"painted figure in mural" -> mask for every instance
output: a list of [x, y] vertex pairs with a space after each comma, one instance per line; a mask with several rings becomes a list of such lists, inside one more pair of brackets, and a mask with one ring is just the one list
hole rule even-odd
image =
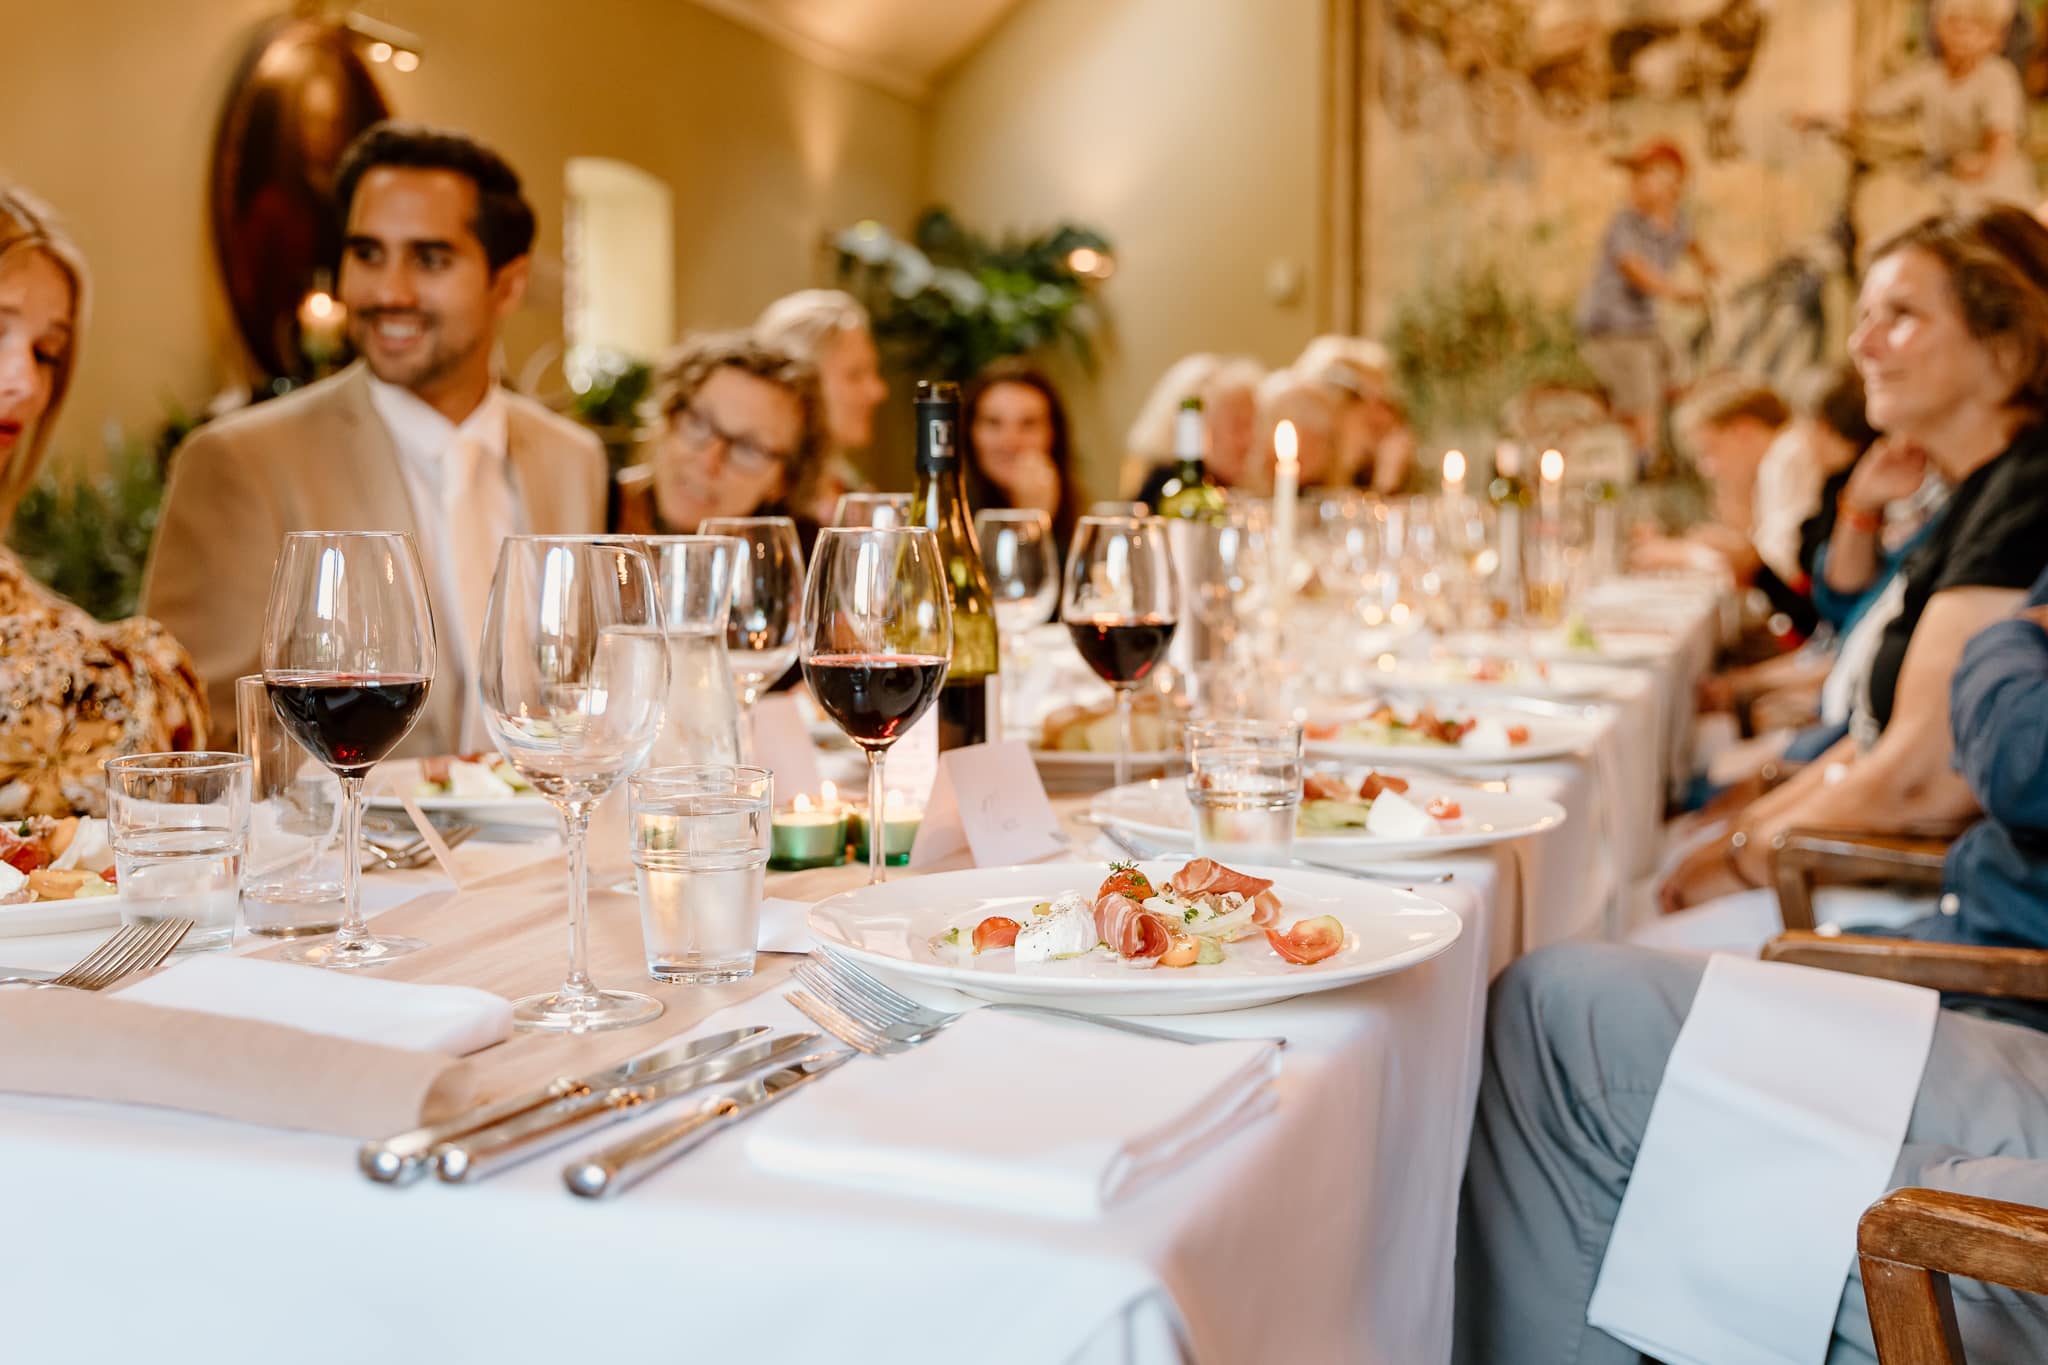
[[1618, 160], [1629, 172], [1628, 200], [1609, 222], [1592, 278], [1580, 298], [1576, 317], [1581, 355], [1607, 391], [1612, 414], [1628, 429], [1640, 456], [1653, 453], [1672, 377], [1671, 353], [1659, 327], [1657, 300], [1697, 305], [1706, 302], [1703, 287], [1681, 280], [1676, 273], [1682, 261], [1690, 257], [1703, 280], [1711, 280], [1715, 269], [1695, 237], [1681, 203], [1688, 164], [1674, 141], [1651, 139]]
[[1915, 120], [1922, 158], [1947, 211], [1970, 211], [2000, 201], [2032, 206], [2038, 197], [2034, 170], [2026, 149], [2027, 104], [2020, 72], [2002, 49], [2015, 17], [2015, 0], [1932, 0], [1935, 54], [1917, 61], [1878, 87], [1856, 112], [1855, 120]]

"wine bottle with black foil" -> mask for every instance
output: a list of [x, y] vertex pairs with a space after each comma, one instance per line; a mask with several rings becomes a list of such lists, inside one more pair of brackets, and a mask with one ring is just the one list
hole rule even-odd
[[993, 600], [965, 496], [957, 439], [961, 413], [960, 388], [951, 382], [918, 381], [915, 400], [917, 477], [910, 524], [933, 529], [953, 600], [953, 651], [936, 705], [940, 751], [999, 739], [999, 640]]
[[1226, 516], [1224, 494], [1207, 474], [1204, 459], [1207, 432], [1201, 400], [1192, 396], [1184, 399], [1176, 415], [1174, 434], [1175, 469], [1173, 474], [1162, 486], [1154, 508], [1161, 517], [1222, 524]]

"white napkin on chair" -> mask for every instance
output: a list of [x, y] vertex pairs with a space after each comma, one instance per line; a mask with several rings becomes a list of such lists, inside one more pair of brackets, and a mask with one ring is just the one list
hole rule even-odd
[[1938, 1012], [1938, 994], [1915, 986], [1720, 954], [1712, 958], [1660, 1084], [1588, 1310], [1588, 1323], [1671, 1365], [1821, 1365], [1828, 1351], [1839, 1300], [1854, 1263], [1857, 1219], [1887, 1187], [1914, 1103]]
[[121, 999], [188, 1011], [276, 1023], [309, 1032], [404, 1049], [460, 1056], [504, 1040], [512, 1032], [512, 1004], [499, 996], [469, 987], [421, 985], [258, 959], [196, 954], [118, 992]]
[[806, 1104], [765, 1112], [747, 1135], [747, 1154], [756, 1165], [779, 1174], [872, 1190], [1049, 1217], [1089, 1219], [1152, 1178], [1171, 1172], [1273, 1107], [1280, 1048], [1270, 1041], [1236, 1040], [1193, 1045], [1143, 1038], [1089, 1024], [980, 1010], [918, 1048], [886, 1059], [858, 1061], [809, 1093]]

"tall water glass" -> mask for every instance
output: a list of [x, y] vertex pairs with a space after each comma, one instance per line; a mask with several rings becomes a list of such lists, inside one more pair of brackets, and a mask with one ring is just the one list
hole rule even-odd
[[976, 535], [994, 599], [999, 635], [1004, 642], [1019, 641], [1026, 631], [1047, 621], [1057, 601], [1060, 583], [1060, 566], [1050, 518], [1037, 509], [985, 509], [975, 514]]
[[650, 765], [738, 763], [742, 752], [740, 708], [727, 652], [727, 629], [732, 597], [732, 574], [744, 545], [727, 536], [694, 535], [635, 537], [655, 565], [661, 615], [667, 638], [669, 658], [668, 691], [659, 734], [647, 759]]
[[242, 752], [251, 759], [251, 824], [241, 888], [244, 923], [250, 933], [278, 937], [303, 937], [337, 930], [344, 898], [340, 830], [343, 799], [339, 781], [284, 727], [272, 706], [261, 674], [236, 679], [237, 731]]
[[135, 755], [108, 760], [109, 839], [116, 863], [123, 924], [152, 924], [165, 918], [191, 918], [195, 925], [181, 943], [181, 950], [226, 949], [232, 945], [242, 863], [249, 829], [250, 759], [237, 753], [197, 752]]
[[836, 503], [832, 524], [836, 527], [864, 527], [883, 528], [909, 525], [913, 498], [910, 493], [852, 492], [840, 496]]
[[345, 970], [376, 965], [426, 946], [417, 938], [371, 935], [360, 909], [360, 835], [364, 787], [368, 772], [409, 734], [429, 696], [437, 661], [436, 634], [417, 548], [409, 534], [372, 532], [304, 532], [287, 534], [273, 577], [264, 630], [261, 666], [270, 701], [281, 723], [339, 778], [343, 792], [344, 903], [340, 928], [333, 939], [287, 945], [285, 959]]
[[588, 975], [588, 825], [596, 806], [626, 775], [641, 765], [655, 740], [668, 687], [668, 652], [653, 563], [636, 543], [602, 538], [513, 536], [503, 541], [489, 600], [478, 661], [478, 678], [486, 725], [504, 758], [561, 814], [568, 853], [570, 968], [559, 990], [514, 1001], [515, 1028], [580, 1033], [641, 1023], [662, 1013], [660, 1002], [639, 993], [600, 990]]
[[708, 518], [698, 526], [699, 534], [732, 537], [741, 542], [733, 573], [733, 599], [728, 620], [727, 651], [743, 712], [749, 712], [760, 694], [796, 663], [805, 577], [804, 558], [795, 523], [788, 516]]
[[1302, 726], [1289, 721], [1221, 720], [1191, 723], [1187, 728], [1188, 770], [1186, 785], [1193, 816], [1196, 852], [1226, 864], [1283, 864], [1291, 859], [1302, 790]]
[[[952, 649], [951, 597], [934, 531], [918, 528], [829, 528], [821, 532], [806, 583], [802, 659], [806, 685], [822, 710], [868, 756], [868, 819], [878, 827], [886, 809], [883, 773], [887, 750], [932, 706], [943, 682]], [[884, 880], [885, 839], [870, 837], [870, 885]]]
[[628, 780], [631, 848], [649, 976], [663, 982], [716, 983], [749, 977], [754, 970], [765, 869], [770, 847], [773, 800], [772, 774], [767, 769], [731, 765], [682, 765], [645, 769]]

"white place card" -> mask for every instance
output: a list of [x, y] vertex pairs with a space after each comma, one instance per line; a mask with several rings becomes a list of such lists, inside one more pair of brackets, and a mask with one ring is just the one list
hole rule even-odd
[[910, 857], [910, 867], [926, 867], [967, 848], [978, 866], [996, 866], [1033, 861], [1066, 851], [1066, 841], [1026, 745], [1018, 739], [953, 749], [940, 757], [938, 772]]
[[798, 792], [817, 796], [821, 781], [815, 750], [799, 700], [792, 692], [781, 692], [760, 696], [752, 710], [752, 762], [773, 772], [775, 801], [786, 805]]

